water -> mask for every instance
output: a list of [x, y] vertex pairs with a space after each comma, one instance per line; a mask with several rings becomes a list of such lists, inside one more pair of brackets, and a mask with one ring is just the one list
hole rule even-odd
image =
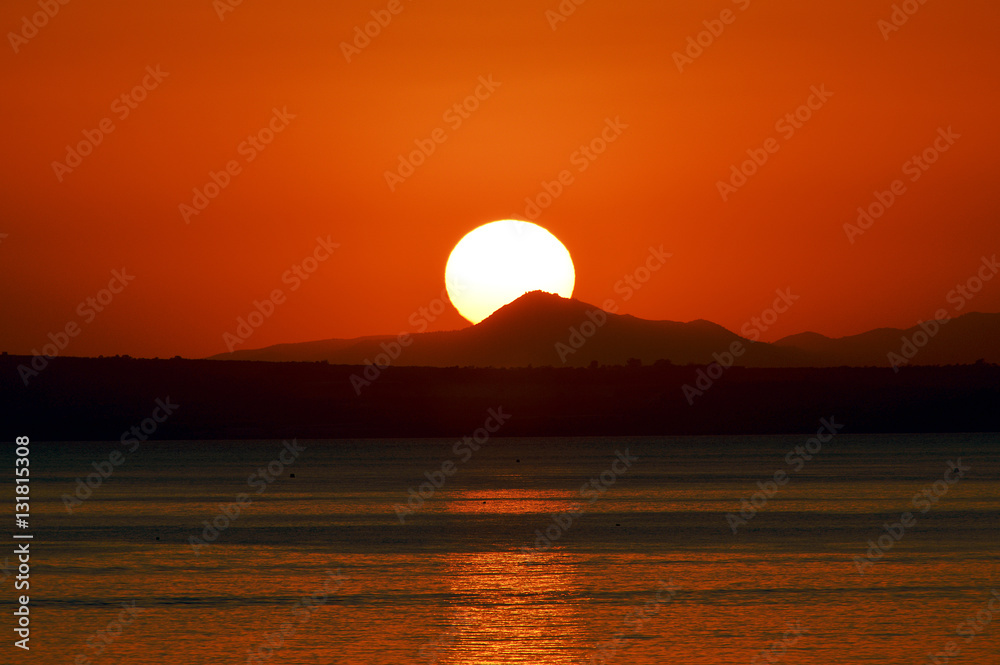
[[[305, 450], [270, 483], [247, 478], [280, 455], [281, 441], [145, 442], [69, 514], [61, 498], [121, 443], [32, 443], [32, 652], [2, 647], [20, 663], [224, 663], [353, 664], [632, 663], [742, 664], [923, 663], [954, 640], [961, 652], [950, 661], [980, 665], [1000, 662], [1000, 600], [989, 609], [992, 588], [1000, 590], [1000, 435], [859, 436], [840, 433], [810, 458], [784, 459], [805, 437], [698, 437], [611, 439], [491, 439], [466, 461], [449, 440], [299, 441]], [[734, 534], [726, 517], [780, 469], [790, 478]], [[859, 573], [857, 557], [907, 510], [917, 519], [882, 557]], [[969, 469], [925, 514], [913, 508], [913, 495], [945, 477], [948, 462], [960, 459]], [[400, 524], [395, 508], [450, 459], [457, 470]], [[213, 518], [243, 492], [253, 499], [211, 542], [189, 544]], [[592, 503], [580, 494], [581, 485], [603, 473], [610, 486]], [[963, 621], [981, 611], [979, 635], [957, 634]], [[7, 577], [2, 598], [8, 625], [14, 592]], [[548, 527], [555, 540], [541, 552], [531, 547]], [[315, 605], [303, 607], [300, 599], [315, 594]]]

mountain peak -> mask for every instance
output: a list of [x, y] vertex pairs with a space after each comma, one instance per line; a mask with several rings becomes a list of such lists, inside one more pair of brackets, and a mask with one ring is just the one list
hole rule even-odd
[[824, 344], [832, 341], [830, 337], [814, 332], [808, 331], [785, 336], [773, 342], [774, 346], [793, 347], [811, 347], [820, 344]]
[[534, 290], [526, 293], [500, 308], [488, 317], [479, 323], [476, 327], [491, 327], [508, 324], [515, 321], [530, 320], [536, 323], [556, 319], [563, 320], [567, 315], [584, 316], [586, 312], [597, 307], [575, 299], [565, 298], [559, 295], [540, 290]]

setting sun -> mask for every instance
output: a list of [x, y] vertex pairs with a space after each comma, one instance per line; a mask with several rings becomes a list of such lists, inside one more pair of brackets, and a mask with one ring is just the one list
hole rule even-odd
[[452, 302], [461, 315], [473, 323], [478, 323], [500, 308], [530, 291], [539, 290], [550, 292], [568, 298], [572, 295], [575, 282], [575, 270], [568, 250], [555, 236], [545, 229], [533, 223], [514, 220], [502, 220], [478, 227], [463, 237], [453, 250], [447, 263], [445, 276], [448, 294]]

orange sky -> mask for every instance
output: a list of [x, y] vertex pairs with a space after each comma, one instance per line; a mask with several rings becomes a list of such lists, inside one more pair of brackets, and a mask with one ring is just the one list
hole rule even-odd
[[[0, 163], [0, 349], [27, 354], [74, 321], [81, 328], [64, 352], [71, 355], [203, 356], [226, 350], [222, 337], [276, 288], [287, 297], [244, 346], [411, 331], [411, 315], [440, 296], [448, 252], [466, 232], [487, 221], [525, 215], [525, 202], [566, 169], [574, 179], [536, 220], [564, 242], [577, 268], [576, 297], [597, 304], [616, 297], [622, 312], [653, 319], [709, 319], [734, 330], [772, 304], [775, 289], [788, 287], [801, 298], [762, 339], [810, 330], [837, 337], [883, 326], [907, 327], [945, 307], [948, 291], [975, 274], [982, 257], [1000, 252], [996, 199], [1000, 134], [997, 130], [1000, 6], [984, 1], [927, 2], [886, 40], [878, 24], [894, 12], [889, 1], [720, 0], [676, 3], [587, 1], [553, 29], [545, 11], [558, 9], [558, 0], [479, 2], [399, 0], [388, 24], [348, 61], [341, 45], [389, 1], [244, 1], [221, 18], [211, 0], [67, 2], [37, 30], [24, 28], [23, 17], [42, 11], [37, 1], [9, 0], [0, 7], [0, 25], [7, 34], [0, 59], [5, 158]], [[843, 228], [898, 178], [907, 189], [853, 244]], [[627, 302], [613, 287], [661, 245], [674, 256]], [[778, 150], [724, 202], [717, 183], [772, 137]], [[434, 152], [391, 192], [384, 173], [440, 127]], [[935, 143], [940, 127], [961, 135], [915, 183], [903, 164]], [[179, 208], [230, 162], [235, 174], [203, 211], [186, 219]], [[319, 236], [339, 245], [296, 290], [282, 274], [314, 252]], [[52, 166], [104, 120], [115, 128], [71, 171]], [[100, 313], [77, 307], [102, 289], [123, 266], [134, 278]], [[812, 86], [832, 92], [794, 132], [776, 122], [810, 100]], [[721, 33], [680, 71], [674, 54], [705, 29], [704, 20]], [[593, 162], [577, 152], [600, 135], [609, 119], [627, 125]], [[987, 284], [966, 309], [1000, 312], [999, 280]], [[279, 130], [260, 151], [244, 141], [270, 124]], [[481, 97], [465, 118], [448, 110], [478, 91]], [[466, 324], [450, 310], [431, 329], [452, 329]], [[129, 108], [119, 99], [144, 81], [149, 88]]]

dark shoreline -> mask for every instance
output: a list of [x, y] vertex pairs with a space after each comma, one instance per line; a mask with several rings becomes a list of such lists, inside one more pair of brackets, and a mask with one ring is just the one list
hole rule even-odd
[[817, 429], [820, 417], [836, 417], [848, 432], [1000, 432], [1000, 366], [985, 364], [940, 367], [926, 366], [905, 368], [896, 373], [887, 368], [729, 368], [702, 394], [685, 397], [683, 385], [694, 386], [702, 366], [676, 366], [665, 363], [642, 367], [560, 368], [447, 368], [389, 367], [368, 385], [352, 385], [352, 376], [363, 377], [364, 367], [310, 363], [112, 358], [55, 358], [25, 386], [17, 367], [32, 360], [29, 356], [0, 356], [0, 411], [9, 430], [48, 440], [118, 440], [122, 433], [154, 415], [158, 398], [180, 406], [157, 426], [156, 439], [344, 438], [465, 436], [481, 426], [489, 408], [501, 407], [513, 417], [503, 426], [503, 436], [661, 435], [806, 433]]

